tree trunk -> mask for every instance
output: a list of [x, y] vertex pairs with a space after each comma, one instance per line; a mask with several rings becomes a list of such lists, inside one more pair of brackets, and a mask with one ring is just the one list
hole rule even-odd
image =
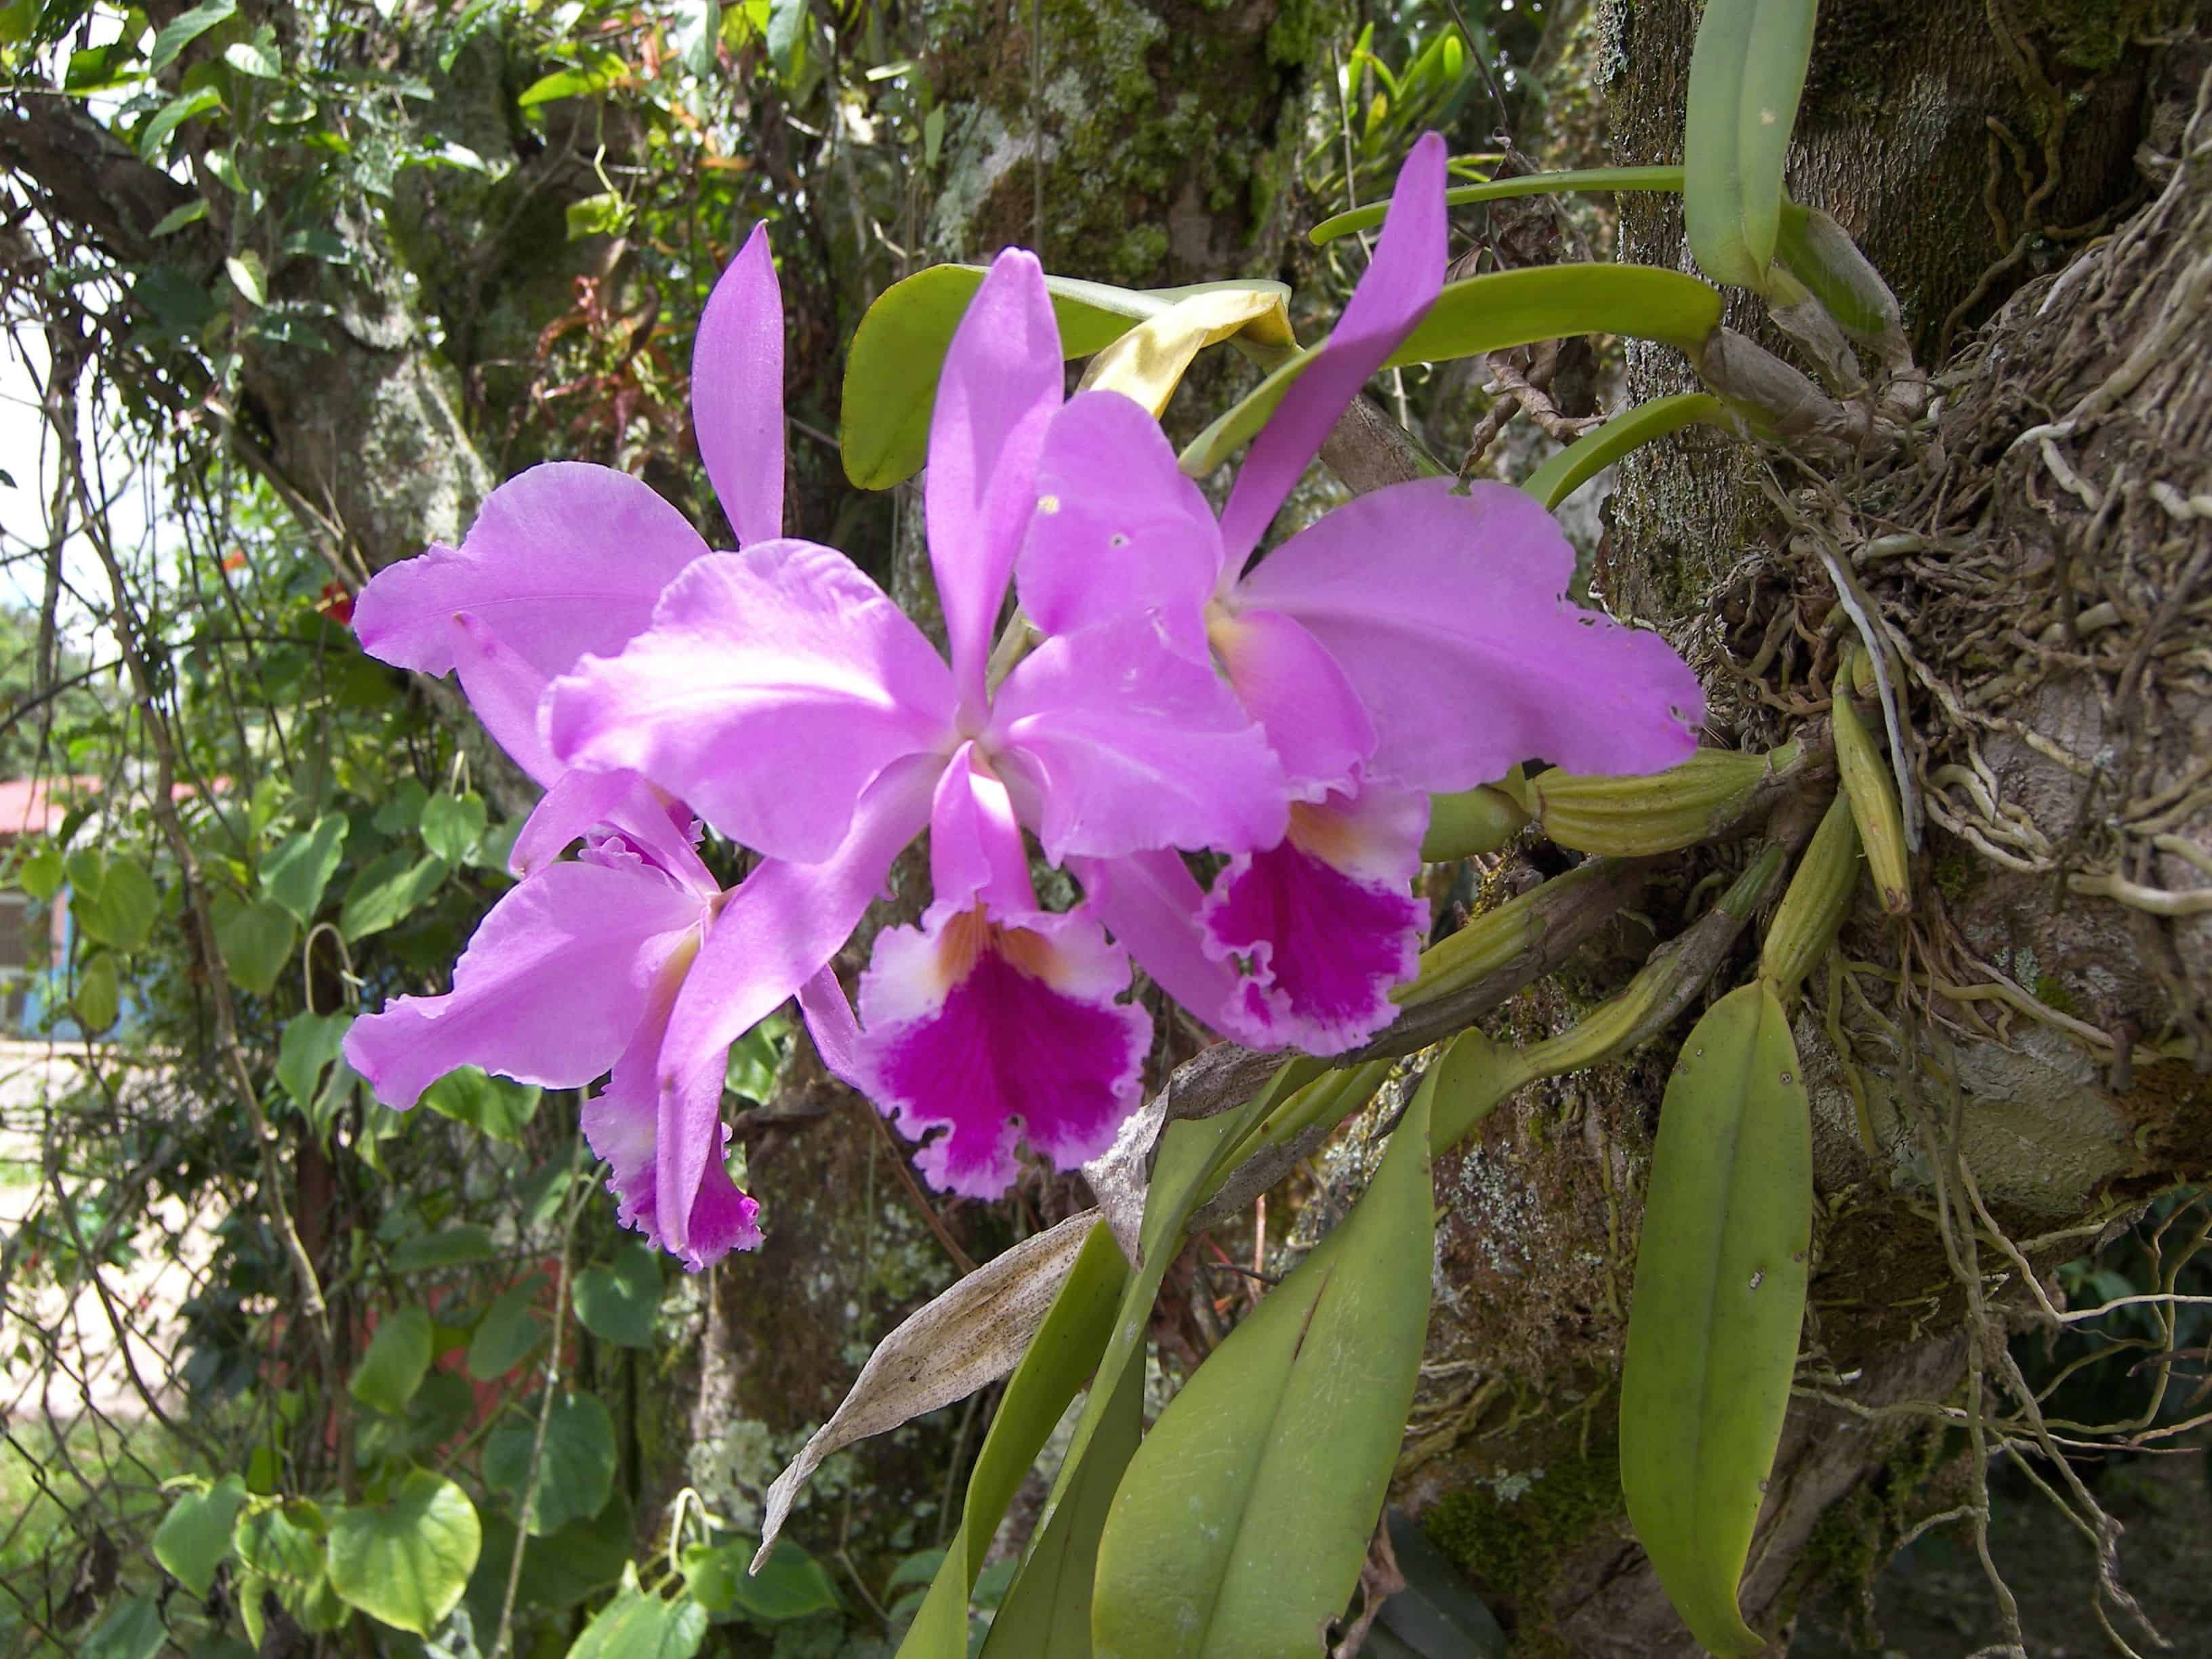
[[[1910, 927], [1892, 927], [1865, 902], [1796, 1023], [1816, 1119], [1816, 1265], [1798, 1390], [1742, 1591], [1747, 1616], [1776, 1632], [1822, 1577], [1873, 1575], [1910, 1520], [1937, 1447], [1929, 1409], [1956, 1401], [1961, 1377], [2032, 1446], [2036, 1425], [2006, 1389], [2005, 1322], [2028, 1302], [2000, 1227], [2040, 1274], [2125, 1223], [2149, 1194], [2212, 1169], [2205, 1117], [2212, 927], [2203, 896], [2212, 833], [2203, 609], [2212, 526], [2196, 506], [2211, 477], [2202, 252], [2212, 217], [2199, 120], [2193, 164], [2175, 167], [2206, 60], [2200, 48], [2101, 37], [2065, 9], [1960, 3], [1826, 6], [1790, 174], [1792, 195], [1840, 219], [1892, 282], [1945, 402], [1896, 449], [1805, 466], [1706, 434], [1655, 446], [1625, 465], [1600, 580], [1618, 607], [1668, 629], [1707, 681], [1711, 734], [1726, 745], [1768, 746], [1823, 708], [1840, 644], [1855, 636], [1820, 556], [1856, 570], [1891, 636], [1928, 830]], [[1644, 1167], [1668, 1055], [1654, 1053], [1527, 1095], [1469, 1151], [1437, 1166], [1448, 1283], [1401, 1489], [1445, 1547], [1509, 1605], [1529, 1653], [1696, 1654], [1624, 1524], [1613, 1444], [1613, 1395]], [[1677, 161], [1695, 6], [1646, 0], [1600, 16], [1618, 161]], [[1623, 198], [1622, 258], [1687, 268], [1678, 200]], [[1677, 356], [1632, 348], [1629, 384], [1639, 399], [1692, 385]], [[1731, 324], [1756, 330], [1757, 305], [1736, 295]], [[1995, 1305], [1963, 1279], [2003, 1274]]]

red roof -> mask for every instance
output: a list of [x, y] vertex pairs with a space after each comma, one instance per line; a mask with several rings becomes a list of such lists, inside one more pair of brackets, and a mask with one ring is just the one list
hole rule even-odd
[[0, 837], [45, 833], [57, 826], [78, 799], [100, 793], [102, 782], [94, 776], [0, 780]]

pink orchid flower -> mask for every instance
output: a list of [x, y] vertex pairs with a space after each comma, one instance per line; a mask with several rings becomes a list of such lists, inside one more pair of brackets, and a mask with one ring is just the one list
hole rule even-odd
[[[439, 547], [380, 572], [359, 595], [356, 632], [372, 655], [429, 674], [455, 672], [485, 728], [547, 793], [515, 842], [513, 866], [525, 878], [489, 912], [456, 966], [450, 994], [398, 999], [350, 1028], [345, 1054], [386, 1104], [408, 1109], [436, 1079], [464, 1063], [547, 1087], [580, 1087], [611, 1071], [608, 1085], [584, 1107], [583, 1126], [594, 1153], [608, 1163], [620, 1218], [697, 1268], [728, 1250], [758, 1245], [757, 1205], [729, 1180], [718, 1109], [696, 1130], [686, 1185], [675, 1195], [659, 1180], [659, 1105], [655, 1066], [683, 982], [726, 899], [694, 849], [698, 832], [690, 812], [634, 773], [578, 771], [556, 760], [540, 731], [540, 708], [550, 681], [589, 653], [612, 653], [648, 626], [662, 589], [708, 549], [678, 512], [634, 477], [601, 466], [552, 463], [529, 470], [493, 492], [459, 549]], [[774, 539], [781, 526], [783, 466], [781, 300], [764, 228], [757, 228], [717, 284], [700, 325], [692, 373], [695, 421], [707, 471], [743, 544]], [[553, 862], [580, 835], [587, 843], [577, 861]]]
[[1574, 553], [1547, 513], [1522, 492], [1501, 485], [1425, 479], [1361, 495], [1252, 562], [1262, 534], [1343, 410], [1411, 331], [1440, 293], [1445, 263], [1444, 147], [1434, 133], [1421, 138], [1401, 171], [1380, 242], [1336, 329], [1255, 441], [1218, 522], [1145, 409], [1109, 391], [1078, 395], [1054, 418], [1039, 466], [1040, 510], [1016, 573], [1023, 607], [1048, 635], [1086, 632], [1133, 608], [1152, 615], [1183, 649], [1210, 657], [1267, 735], [1294, 795], [1283, 840], [1235, 856], [1206, 895], [1173, 854], [1077, 862], [1093, 909], [1153, 978], [1203, 1020], [1249, 1044], [1332, 1054], [1358, 1046], [1393, 1018], [1389, 992], [1413, 975], [1426, 908], [1412, 896], [1429, 795], [1495, 781], [1515, 763], [1537, 757], [1581, 772], [1636, 774], [1662, 769], [1691, 751], [1703, 701], [1698, 682], [1666, 641], [1566, 601]]
[[[798, 991], [810, 1015], [842, 1003], [835, 984], [815, 980], [884, 886], [892, 860], [927, 825], [935, 898], [919, 927], [886, 931], [860, 985], [861, 1028], [842, 1064], [911, 1139], [942, 1128], [915, 1160], [940, 1188], [994, 1196], [1012, 1179], [1018, 1138], [1064, 1167], [1101, 1152], [1136, 1102], [1148, 1020], [1116, 1000], [1129, 983], [1127, 960], [1085, 908], [1047, 915], [1030, 886], [1024, 829], [1054, 863], [1209, 847], [1236, 853], [1279, 842], [1287, 811], [1282, 772], [1263, 735], [1205, 661], [1175, 647], [1143, 611], [1100, 603], [1098, 626], [1068, 629], [1023, 659], [995, 690], [987, 683], [993, 636], [1036, 496], [1037, 458], [1063, 395], [1062, 354], [1041, 269], [1031, 254], [1011, 249], [993, 264], [947, 350], [932, 418], [924, 514], [951, 659], [841, 552], [790, 538], [693, 561], [661, 595], [651, 626], [614, 654], [589, 654], [550, 688], [544, 732], [556, 757], [572, 766], [634, 772], [694, 805], [714, 829], [766, 856], [715, 918], [677, 997], [659, 1060], [659, 1210], [684, 1211], [711, 1150], [726, 1043]], [[1091, 580], [1115, 589], [1123, 573], [1102, 564]]]

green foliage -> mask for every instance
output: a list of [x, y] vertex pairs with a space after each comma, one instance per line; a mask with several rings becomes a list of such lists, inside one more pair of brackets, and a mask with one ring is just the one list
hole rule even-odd
[[661, 1272], [658, 1257], [648, 1246], [635, 1243], [623, 1245], [612, 1262], [596, 1265], [578, 1275], [571, 1289], [576, 1316], [586, 1330], [605, 1340], [623, 1346], [646, 1347], [653, 1345], [654, 1318], [660, 1296]]
[[1818, 0], [1707, 0], [1692, 52], [1685, 141], [1685, 215], [1691, 246], [1698, 264], [1711, 279], [1765, 291], [1780, 228], [1784, 167], [1810, 58]]
[[433, 1353], [434, 1333], [430, 1313], [420, 1306], [407, 1307], [387, 1316], [379, 1325], [348, 1386], [354, 1398], [374, 1409], [394, 1415], [403, 1413], [428, 1370]]
[[163, 1568], [203, 1601], [208, 1597], [216, 1568], [228, 1553], [232, 1528], [246, 1495], [241, 1475], [228, 1474], [206, 1491], [186, 1491], [179, 1496], [152, 1538], [152, 1550]]
[[[483, 1452], [485, 1485], [526, 1516], [527, 1529], [537, 1537], [552, 1534], [572, 1522], [589, 1520], [605, 1507], [611, 1492], [617, 1462], [614, 1425], [605, 1404], [592, 1395], [566, 1392], [555, 1395], [544, 1416], [542, 1442], [536, 1419], [513, 1416], [492, 1432]], [[526, 1494], [531, 1494], [533, 1462], [536, 1486], [525, 1511]]]
[[482, 1532], [474, 1506], [455, 1483], [425, 1469], [408, 1474], [386, 1504], [339, 1510], [331, 1523], [328, 1571], [331, 1587], [346, 1602], [395, 1627], [428, 1636], [459, 1603], [477, 1558]]
[[594, 1617], [568, 1652], [568, 1659], [690, 1659], [702, 1646], [708, 1627], [708, 1609], [686, 1595], [672, 1601], [640, 1589], [634, 1568], [628, 1570], [615, 1599]]
[[[846, 363], [839, 444], [848, 477], [864, 489], [887, 489], [922, 470], [938, 378], [954, 333], [984, 275], [982, 267], [936, 264], [896, 284], [878, 298], [860, 323]], [[1281, 291], [1278, 283], [1246, 282], [1211, 283], [1141, 292], [1054, 276], [1047, 279], [1064, 355], [1070, 358], [1090, 356], [1137, 325], [1194, 295], [1221, 291]]]
[[1638, 1536], [1686, 1624], [1708, 1648], [1720, 1654], [1757, 1654], [1765, 1642], [1742, 1622], [1735, 1598], [1788, 1402], [1808, 1284], [1812, 1199], [1809, 1108], [1794, 1042], [1774, 988], [1764, 981], [1741, 988], [1715, 1005], [1692, 1031], [1667, 1088], [1646, 1200], [1623, 1375], [1620, 1418], [1622, 1487]]
[[1096, 1644], [1109, 1651], [1198, 1656], [1298, 1651], [1352, 1597], [1400, 1446], [1426, 1330], [1434, 1233], [1430, 1180], [1430, 1112], [1437, 1085], [1432, 1077], [1418, 1089], [1372, 1182], [1352, 1213], [1199, 1368], [1139, 1445], [1115, 1496], [1099, 1545], [1091, 1624]]

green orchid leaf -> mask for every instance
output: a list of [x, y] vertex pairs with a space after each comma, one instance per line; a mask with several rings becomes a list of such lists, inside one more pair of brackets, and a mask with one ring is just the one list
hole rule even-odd
[[1692, 50], [1685, 137], [1684, 202], [1687, 234], [1697, 264], [1711, 278], [1764, 292], [1779, 234], [1784, 161], [1808, 70], [1818, 0], [1708, 0]]
[[[1717, 289], [1688, 276], [1655, 268], [1580, 263], [1493, 273], [1446, 285], [1425, 318], [1385, 367], [1448, 361], [1553, 338], [1601, 332], [1659, 341], [1692, 354], [1720, 321], [1721, 296]], [[1192, 477], [1210, 474], [1257, 434], [1291, 385], [1326, 345], [1306, 349], [1288, 360], [1194, 439], [1180, 457], [1182, 470]]]
[[1706, 1012], [1686, 1042], [1665, 1091], [1636, 1269], [1620, 1407], [1622, 1484], [1631, 1521], [1672, 1601], [1695, 1638], [1718, 1656], [1761, 1653], [1765, 1642], [1743, 1622], [1735, 1598], [1787, 1407], [1806, 1297], [1812, 1192], [1808, 1100], [1787, 1019], [1771, 986], [1762, 981], [1736, 989]]
[[1373, 1182], [1350, 1215], [1200, 1367], [1139, 1446], [1115, 1497], [1098, 1549], [1091, 1634], [1099, 1651], [1180, 1659], [1308, 1651], [1355, 1589], [1401, 1444], [1427, 1326], [1434, 1240], [1429, 1121], [1437, 1085], [1432, 1068], [1398, 1127]]
[[1144, 1368], [1126, 1366], [1097, 1430], [1080, 1462], [1061, 1471], [1042, 1525], [993, 1619], [981, 1659], [1091, 1659], [1093, 1594], [1098, 1546], [1115, 1492], [1142, 1437]]
[[345, 1602], [396, 1628], [428, 1637], [460, 1601], [478, 1557], [483, 1535], [476, 1510], [459, 1485], [427, 1469], [409, 1473], [389, 1500], [380, 1505], [343, 1508], [333, 1518], [327, 1546], [330, 1585]]
[[1127, 1262], [1103, 1221], [1092, 1227], [1030, 1346], [1013, 1372], [969, 1478], [958, 1527], [900, 1651], [904, 1659], [963, 1659], [968, 1650], [969, 1599], [988, 1547], [1028, 1470], [1075, 1395], [1083, 1388], [1108, 1346], [1129, 1276]]
[[[955, 331], [985, 273], [982, 267], [948, 264], [931, 267], [895, 285], [879, 296], [862, 319], [851, 344], [843, 386], [840, 437], [847, 477], [862, 489], [887, 489], [914, 475], [924, 465], [938, 378]], [[1055, 276], [1046, 277], [1065, 357], [1087, 357], [1181, 301], [1217, 292], [1250, 292], [1288, 297], [1288, 289], [1273, 282], [1243, 281], [1141, 291]], [[1266, 311], [1244, 326], [1264, 343], [1288, 347], [1290, 335], [1279, 309]]]
[[[1447, 190], [1443, 198], [1448, 208], [1539, 194], [1629, 191], [1680, 193], [1685, 182], [1681, 167], [1654, 166], [1582, 169], [1518, 175]], [[1388, 210], [1389, 202], [1382, 201], [1332, 216], [1311, 228], [1310, 240], [1316, 246], [1381, 224]]]
[[1543, 462], [1522, 484], [1522, 489], [1552, 511], [1595, 475], [1632, 450], [1698, 421], [1721, 424], [1725, 419], [1725, 405], [1710, 393], [1679, 394], [1650, 400], [1613, 418]]

